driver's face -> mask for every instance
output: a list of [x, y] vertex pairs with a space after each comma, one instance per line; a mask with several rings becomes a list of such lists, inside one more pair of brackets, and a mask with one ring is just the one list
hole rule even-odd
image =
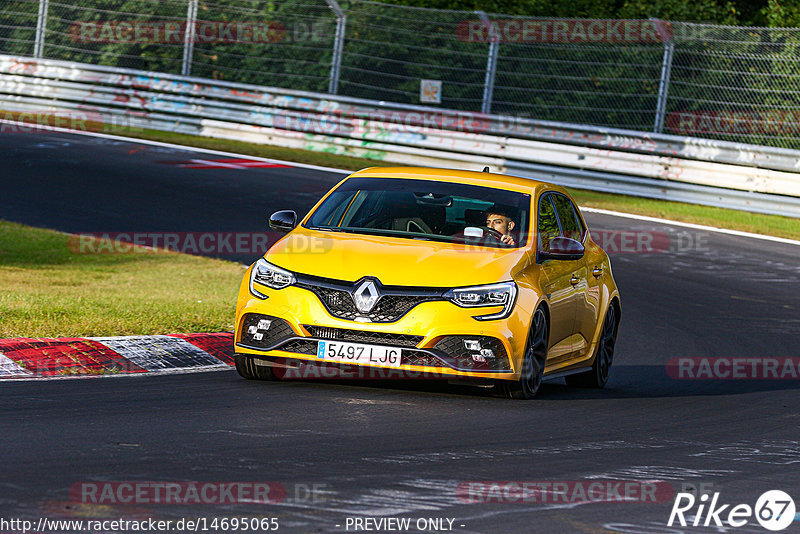
[[509, 234], [514, 227], [514, 222], [510, 218], [497, 214], [493, 214], [487, 214], [486, 226], [504, 235]]

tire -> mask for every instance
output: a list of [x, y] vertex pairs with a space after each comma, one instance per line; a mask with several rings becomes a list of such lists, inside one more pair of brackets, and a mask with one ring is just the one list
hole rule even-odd
[[252, 357], [237, 353], [234, 356], [236, 370], [238, 371], [239, 375], [248, 380], [276, 380], [275, 376], [271, 367], [256, 365], [253, 357]]
[[582, 373], [565, 376], [566, 384], [570, 386], [602, 389], [607, 383], [611, 366], [613, 362], [614, 350], [618, 326], [618, 315], [613, 302], [609, 307], [604, 321], [597, 347], [594, 361], [591, 370]]
[[505, 397], [513, 399], [533, 399], [540, 390], [542, 382], [549, 340], [549, 327], [546, 315], [541, 307], [535, 311], [532, 319], [521, 370], [521, 378], [517, 381], [497, 380], [497, 390]]

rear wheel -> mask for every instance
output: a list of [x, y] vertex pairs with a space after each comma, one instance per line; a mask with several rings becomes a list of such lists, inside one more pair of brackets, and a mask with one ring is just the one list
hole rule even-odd
[[534, 314], [523, 359], [520, 379], [516, 381], [498, 381], [497, 388], [502, 395], [513, 399], [533, 399], [539, 391], [542, 382], [548, 346], [549, 326], [543, 308], [538, 308]]
[[275, 376], [271, 367], [256, 365], [253, 357], [252, 357], [237, 353], [234, 356], [235, 366], [239, 374], [244, 378], [251, 380], [275, 380]]
[[603, 388], [607, 382], [611, 365], [612, 365], [617, 331], [618, 318], [615, 306], [611, 303], [605, 318], [597, 348], [594, 362], [591, 369], [587, 372], [565, 376], [566, 384], [570, 386], [593, 388]]

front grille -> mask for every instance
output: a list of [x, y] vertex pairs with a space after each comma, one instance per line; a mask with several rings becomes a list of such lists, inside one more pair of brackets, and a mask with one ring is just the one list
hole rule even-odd
[[425, 338], [423, 336], [379, 332], [373, 332], [357, 330], [315, 326], [309, 325], [303, 325], [314, 338], [329, 339], [335, 339], [345, 341], [360, 343], [366, 343], [407, 347], [415, 347]]
[[275, 348], [278, 350], [300, 354], [309, 355], [316, 355], [318, 345], [317, 341], [304, 339], [293, 339]]
[[401, 362], [404, 365], [412, 365], [432, 367], [446, 367], [446, 365], [443, 361], [429, 353], [418, 351], [409, 351], [403, 350]]
[[284, 340], [296, 335], [289, 323], [282, 319], [271, 316], [259, 314], [246, 314], [242, 321], [240, 338], [242, 343], [251, 346], [259, 348], [266, 348], [271, 347]]
[[384, 323], [397, 321], [419, 304], [430, 301], [443, 300], [443, 290], [438, 288], [420, 288], [389, 286], [382, 286], [377, 282], [381, 295], [372, 310], [366, 313], [360, 312], [356, 307], [352, 294], [357, 288], [361, 281], [355, 283], [302, 275], [297, 275], [297, 286], [313, 292], [320, 300], [329, 313], [334, 317], [349, 320], [355, 320], [359, 318], [365, 318], [372, 322]]
[[366, 314], [357, 310], [350, 292], [343, 290], [319, 287], [307, 287], [315, 293], [332, 316], [343, 319], [354, 320], [358, 317], [366, 317], [372, 322], [395, 322], [420, 303], [439, 299], [426, 296], [419, 296], [383, 295], [377, 302], [372, 310]]

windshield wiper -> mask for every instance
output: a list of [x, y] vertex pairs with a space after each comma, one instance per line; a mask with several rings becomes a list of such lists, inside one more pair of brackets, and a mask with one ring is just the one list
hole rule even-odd
[[340, 227], [322, 226], [309, 226], [308, 229], [313, 230], [328, 231], [343, 232], [347, 230]]

